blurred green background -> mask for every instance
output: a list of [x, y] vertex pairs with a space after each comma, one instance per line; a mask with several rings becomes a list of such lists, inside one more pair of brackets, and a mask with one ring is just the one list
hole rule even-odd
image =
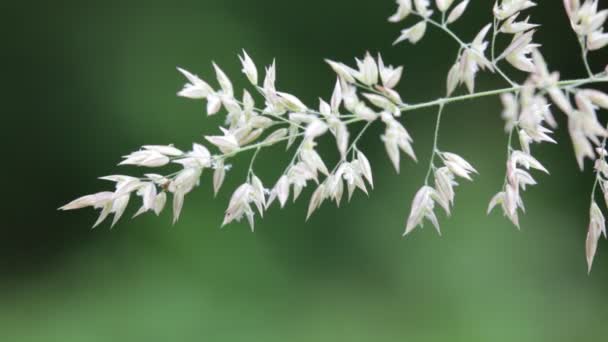
[[[3, 113], [2, 220], [0, 259], [0, 341], [543, 341], [604, 340], [608, 305], [608, 245], [602, 240], [591, 277], [586, 274], [584, 243], [592, 175], [578, 172], [563, 119], [556, 137], [560, 144], [535, 147], [535, 154], [551, 170], [551, 177], [535, 174], [540, 184], [524, 194], [528, 212], [522, 219], [522, 231], [518, 231], [498, 213], [485, 216], [486, 203], [502, 184], [506, 144], [498, 99], [485, 99], [447, 107], [439, 146], [463, 155], [477, 166], [479, 178], [458, 188], [454, 216], [441, 219], [444, 235], [440, 238], [429, 226], [404, 239], [401, 235], [414, 193], [423, 181], [432, 141], [434, 111], [418, 111], [402, 118], [413, 136], [420, 164], [404, 160], [401, 175], [394, 174], [379, 138], [380, 124], [365, 137], [363, 147], [374, 167], [376, 186], [369, 199], [360, 194], [338, 210], [328, 203], [305, 224], [306, 200], [281, 210], [274, 206], [252, 234], [244, 223], [219, 229], [227, 201], [234, 187], [244, 179], [249, 156], [238, 159], [220, 195], [213, 201], [210, 174], [204, 175], [201, 187], [187, 198], [182, 219], [173, 227], [168, 211], [159, 218], [151, 216], [122, 221], [115, 229], [89, 229], [97, 214], [90, 210], [62, 213], [55, 208], [83, 194], [109, 189], [111, 185], [95, 179], [102, 175], [143, 171], [115, 166], [120, 156], [146, 144], [173, 144], [185, 148], [215, 130], [222, 118], [204, 116], [201, 104], [174, 96], [185, 81], [175, 70], [177, 64], [212, 80], [211, 61], [217, 61], [239, 86], [245, 86], [236, 54], [244, 47], [260, 66], [278, 58], [278, 88], [296, 94], [308, 104], [330, 96], [335, 77], [323, 62], [323, 57], [349, 62], [368, 51], [382, 53], [387, 63], [406, 66], [400, 91], [405, 101], [413, 102], [436, 98], [444, 93], [444, 78], [458, 48], [444, 34], [432, 29], [418, 46], [390, 46], [401, 28], [412, 23], [390, 24], [385, 19], [395, 11], [394, 1], [291, 1], [209, 0], [187, 1], [66, 1], [2, 2]], [[563, 79], [583, 76], [575, 40], [559, 1], [543, 1], [541, 8], [532, 9], [533, 21], [545, 26], [536, 34], [553, 69], [561, 70]], [[492, 1], [473, 1], [467, 14], [453, 28], [469, 40], [489, 20]], [[289, 160], [279, 148], [258, 158], [257, 171], [270, 186]], [[478, 89], [504, 86], [494, 75], [480, 74]], [[606, 56], [596, 52], [591, 58], [596, 71], [605, 66]]]

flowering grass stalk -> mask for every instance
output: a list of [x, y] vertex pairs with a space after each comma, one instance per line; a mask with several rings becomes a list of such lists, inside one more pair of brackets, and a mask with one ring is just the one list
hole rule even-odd
[[[402, 154], [416, 162], [412, 136], [400, 121], [402, 113], [437, 106], [437, 117], [430, 160], [424, 183], [413, 199], [404, 234], [408, 234], [428, 221], [441, 233], [435, 209], [437, 204], [449, 217], [454, 203], [457, 180], [472, 181], [478, 171], [466, 160], [457, 154], [445, 151], [440, 145], [441, 117], [450, 104], [492, 96], [499, 97], [503, 105], [502, 115], [508, 139], [505, 181], [501, 189], [490, 201], [488, 213], [498, 206], [513, 224], [520, 227], [519, 213], [524, 210], [523, 191], [537, 183], [531, 171], [549, 172], [532, 153], [533, 144], [556, 143], [551, 136], [557, 125], [553, 113], [554, 108], [565, 114], [578, 165], [583, 170], [586, 159], [595, 160], [596, 177], [591, 196], [590, 222], [586, 245], [587, 262], [590, 271], [600, 235], [606, 236], [605, 222], [601, 207], [595, 202], [598, 189], [608, 203], [608, 165], [606, 147], [607, 130], [597, 120], [597, 111], [608, 108], [608, 95], [588, 86], [608, 82], [608, 70], [594, 73], [587, 58], [590, 53], [608, 46], [608, 34], [603, 32], [608, 10], [598, 10], [598, 0], [564, 0], [563, 4], [573, 30], [579, 41], [586, 77], [560, 81], [558, 72], [551, 72], [533, 36], [540, 26], [521, 14], [538, 3], [530, 0], [497, 0], [493, 8], [491, 22], [484, 26], [470, 42], [453, 31], [451, 26], [465, 15], [470, 0], [434, 0], [434, 7], [430, 0], [397, 0], [397, 12], [388, 19], [395, 24], [413, 18], [415, 22], [403, 29], [395, 42], [417, 44], [433, 28], [445, 33], [459, 45], [454, 64], [447, 72], [445, 97], [420, 103], [406, 103], [394, 89], [402, 78], [403, 68], [386, 64], [379, 54], [376, 59], [368, 53], [353, 67], [337, 61], [325, 60], [338, 77], [330, 97], [315, 106], [306, 104], [293, 94], [278, 90], [276, 86], [277, 71], [275, 62], [265, 68], [263, 80], [254, 61], [245, 51], [239, 57], [243, 72], [251, 87], [237, 97], [231, 79], [214, 63], [217, 86], [213, 86], [188, 70], [177, 68], [187, 81], [177, 96], [205, 102], [208, 116], [225, 112], [225, 121], [218, 134], [205, 137], [206, 144], [196, 142], [188, 152], [169, 145], [147, 145], [125, 156], [120, 165], [134, 165], [146, 168], [163, 168], [173, 164], [179, 165], [179, 170], [170, 174], [147, 173], [140, 177], [118, 175], [101, 178], [115, 183], [115, 189], [81, 197], [60, 208], [66, 210], [92, 207], [102, 210], [95, 227], [113, 213], [113, 225], [121, 218], [132, 197], [141, 197], [142, 205], [135, 216], [151, 211], [159, 216], [171, 195], [174, 223], [179, 218], [186, 195], [197, 187], [205, 169], [213, 170], [213, 193], [219, 193], [230, 168], [230, 159], [249, 151], [253, 152], [244, 182], [233, 192], [222, 225], [246, 219], [253, 231], [256, 216], [261, 216], [275, 201], [283, 208], [290, 198], [298, 199], [304, 188], [312, 185], [315, 189], [309, 201], [307, 219], [326, 201], [334, 201], [339, 207], [345, 195], [349, 200], [357, 189], [365, 193], [374, 186], [371, 164], [359, 144], [371, 125], [380, 123], [385, 129], [380, 138], [396, 171], [400, 171]], [[255, 160], [265, 148], [281, 144], [291, 153], [291, 160], [273, 186], [267, 188], [255, 172]], [[328, 135], [332, 137], [341, 157], [331, 169], [317, 150], [317, 142]], [[495, 73], [507, 83], [504, 88], [476, 91], [476, 76], [481, 71]], [[508, 75], [507, 68], [513, 68], [528, 74], [523, 84], [516, 82]], [[365, 123], [353, 138], [353, 126]], [[468, 94], [454, 95], [462, 85]], [[499, 49], [500, 40], [507, 40], [504, 49]]]

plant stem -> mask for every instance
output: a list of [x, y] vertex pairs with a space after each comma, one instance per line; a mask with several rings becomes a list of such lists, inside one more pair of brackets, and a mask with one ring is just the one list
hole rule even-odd
[[495, 17], [493, 20], [493, 30], [491, 44], [491, 60], [493, 64], [495, 60], [495, 48], [496, 38], [498, 34], [498, 31], [496, 30], [497, 24], [497, 20]]
[[[508, 161], [510, 158], [512, 150], [513, 150], [512, 145], [512, 140], [516, 127], [513, 127], [509, 132], [508, 136], [507, 149], [507, 153], [506, 160]], [[503, 190], [504, 190], [508, 182], [508, 179], [506, 174], [505, 177], [503, 184]]]
[[258, 146], [255, 150], [255, 151], [252, 157], [248, 168], [247, 177], [249, 178], [253, 173], [253, 166], [256, 159], [259, 153], [262, 148], [262, 146]]
[[353, 140], [350, 146], [346, 152], [345, 155], [346, 155], [355, 148], [356, 148], [356, 145], [360, 139], [361, 139], [368, 128], [372, 125], [374, 121], [368, 121], [358, 134]]
[[494, 68], [502, 78], [506, 80], [511, 86], [517, 86], [517, 83], [513, 81], [499, 68], [497, 64], [494, 64]]
[[593, 73], [589, 64], [588, 57], [588, 51], [585, 45], [584, 38], [579, 38], [579, 42], [581, 49], [581, 56], [586, 70], [590, 78], [594, 78], [595, 77]]
[[416, 13], [419, 16], [424, 20], [430, 24], [440, 29], [452, 37], [455, 41], [459, 43], [461, 47], [468, 48], [470, 44], [467, 44], [463, 41], [451, 30], [445, 25], [443, 25], [434, 20], [430, 18], [426, 18]]
[[[416, 13], [418, 15], [427, 22], [432, 25], [437, 27], [452, 37], [461, 47], [461, 49], [469, 49], [475, 53], [480, 54], [479, 52], [474, 49], [471, 49], [470, 45], [463, 42], [447, 25], [438, 23], [438, 22], [430, 18], [426, 18]], [[516, 86], [518, 84], [511, 80], [498, 66], [494, 58], [494, 48], [495, 40], [497, 33], [495, 29], [496, 25], [494, 23], [494, 27], [491, 47], [492, 51], [492, 63], [494, 68], [502, 78], [506, 81], [512, 86]]]
[[357, 135], [352, 141], [349, 147], [345, 153], [343, 158], [342, 156], [340, 160], [338, 163], [337, 163], [330, 173], [332, 173], [332, 174], [337, 170], [341, 163], [345, 161], [347, 155], [356, 148], [356, 145], [370, 126], [372, 125], [374, 121], [368, 121], [365, 126], [361, 129]]
[[289, 163], [285, 168], [281, 175], [283, 175], [288, 171], [291, 166], [293, 166], [303, 147], [306, 141], [306, 139], [303, 139], [301, 143], [299, 145], [294, 154], [294, 155]]
[[436, 122], [434, 134], [433, 147], [429, 163], [429, 166], [425, 178], [425, 185], [427, 185], [434, 166], [434, 160], [436, 155], [438, 151], [438, 140], [441, 121], [442, 114], [444, 106], [444, 104], [441, 104], [438, 109]]
[[[457, 102], [479, 98], [498, 95], [507, 93], [520, 91], [524, 86], [518, 85], [512, 87], [480, 92], [464, 95], [445, 98], [440, 98], [432, 101], [410, 105], [408, 104], [403, 104], [400, 108], [403, 113], [409, 111], [443, 105], [450, 103]], [[572, 85], [581, 85], [595, 83], [608, 83], [608, 77], [593, 77], [595, 78], [579, 79], [561, 81], [556, 84], [558, 88], [565, 88]]]

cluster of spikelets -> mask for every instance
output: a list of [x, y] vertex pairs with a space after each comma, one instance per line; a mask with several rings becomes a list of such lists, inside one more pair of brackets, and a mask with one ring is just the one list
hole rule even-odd
[[435, 203], [439, 204], [443, 209], [447, 215], [451, 215], [451, 206], [453, 205], [455, 196], [454, 187], [459, 184], [455, 181], [456, 176], [472, 181], [471, 174], [478, 172], [468, 162], [458, 155], [452, 153], [436, 151], [444, 166], [437, 168], [434, 172], [434, 188], [428, 185], [424, 185], [416, 194], [413, 200], [410, 214], [408, 218], [404, 235], [408, 234], [415, 228], [422, 225], [423, 219], [428, 219], [436, 229], [439, 234], [441, 233], [438, 221], [434, 211]]
[[[578, 37], [587, 76], [576, 80], [560, 80], [559, 73], [550, 71], [533, 37], [539, 25], [522, 16], [522, 12], [538, 4], [529, 0], [499, 0], [494, 4], [492, 22], [484, 26], [468, 44], [450, 29], [465, 13], [470, 1], [436, 0], [433, 7], [429, 0], [397, 0], [398, 11], [388, 19], [394, 23], [416, 18], [417, 22], [402, 31], [395, 44], [406, 41], [414, 44], [423, 39], [430, 25], [446, 33], [459, 45], [453, 66], [447, 71], [446, 97], [424, 103], [406, 104], [395, 89], [402, 77], [403, 68], [386, 65], [379, 54], [376, 59], [368, 53], [353, 66], [326, 59], [338, 78], [330, 98], [313, 107], [304, 103], [295, 95], [276, 89], [276, 63], [266, 66], [263, 80], [254, 61], [244, 52], [239, 58], [252, 91], [245, 90], [237, 97], [231, 79], [213, 63], [218, 87], [213, 86], [189, 71], [177, 68], [188, 79], [179, 96], [205, 102], [208, 116], [225, 112], [225, 122], [219, 134], [205, 137], [206, 143], [195, 143], [189, 152], [171, 146], [148, 145], [126, 156], [120, 164], [158, 169], [175, 163], [181, 169], [168, 175], [149, 173], [142, 177], [112, 176], [101, 178], [115, 183], [115, 190], [82, 197], [60, 208], [64, 210], [92, 207], [102, 210], [95, 227], [113, 213], [113, 225], [123, 214], [132, 196], [142, 197], [142, 205], [135, 216], [148, 212], [161, 214], [171, 194], [174, 220], [179, 218], [186, 195], [197, 187], [205, 170], [212, 170], [214, 193], [219, 192], [230, 166], [231, 159], [248, 151], [253, 153], [244, 183], [234, 191], [227, 208], [223, 224], [246, 219], [253, 230], [256, 215], [262, 216], [274, 201], [284, 208], [290, 197], [295, 201], [310, 184], [315, 188], [309, 201], [307, 218], [326, 201], [333, 201], [339, 206], [345, 195], [349, 200], [357, 188], [366, 194], [373, 185], [372, 167], [358, 143], [372, 123], [381, 123], [385, 129], [380, 138], [395, 169], [399, 172], [402, 153], [416, 161], [412, 138], [399, 119], [403, 112], [432, 107], [438, 108], [433, 148], [424, 185], [414, 196], [404, 235], [429, 220], [440, 233], [436, 204], [449, 215], [454, 202], [457, 179], [471, 180], [477, 172], [471, 164], [457, 154], [441, 151], [438, 141], [442, 112], [450, 103], [499, 94], [503, 105], [502, 116], [509, 139], [505, 181], [502, 188], [490, 201], [489, 211], [500, 205], [505, 216], [519, 227], [519, 212], [524, 210], [522, 193], [527, 187], [537, 184], [529, 170], [548, 171], [532, 154], [532, 145], [545, 142], [556, 143], [550, 135], [558, 125], [551, 111], [555, 108], [566, 114], [575, 155], [581, 170], [587, 157], [595, 161], [596, 179], [592, 194], [591, 217], [587, 241], [587, 258], [590, 269], [600, 235], [606, 233], [602, 211], [595, 201], [596, 187], [604, 193], [608, 203], [608, 165], [605, 145], [608, 132], [597, 120], [597, 110], [608, 107], [608, 95], [582, 86], [608, 81], [608, 70], [593, 74], [587, 60], [587, 53], [608, 46], [608, 34], [603, 32], [608, 10], [598, 10], [598, 1], [563, 0], [574, 32]], [[267, 187], [254, 171], [256, 157], [264, 148], [282, 143], [293, 152], [291, 160], [272, 187]], [[475, 78], [482, 69], [498, 74], [509, 87], [475, 93]], [[317, 149], [317, 142], [327, 135], [334, 139], [340, 159], [331, 170]], [[503, 69], [503, 63], [528, 75], [523, 83], [514, 82]], [[464, 85], [469, 94], [453, 96], [460, 85]], [[501, 38], [508, 40], [499, 54], [496, 49]], [[353, 126], [360, 127], [355, 135]]]

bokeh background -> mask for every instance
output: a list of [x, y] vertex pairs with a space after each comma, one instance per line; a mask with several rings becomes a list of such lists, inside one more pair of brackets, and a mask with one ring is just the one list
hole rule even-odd
[[[279, 88], [296, 94], [310, 104], [331, 94], [334, 77], [322, 58], [348, 61], [367, 52], [382, 52], [386, 62], [406, 66], [400, 91], [408, 103], [436, 98], [444, 93], [444, 79], [458, 47], [443, 34], [431, 28], [420, 45], [390, 46], [401, 28], [412, 23], [390, 24], [385, 19], [396, 10], [393, 1], [308, 0], [86, 1], [2, 2], [2, 168], [2, 218], [0, 244], [0, 341], [544, 341], [603, 340], [608, 309], [608, 245], [602, 240], [592, 275], [588, 276], [583, 252], [592, 175], [578, 172], [561, 116], [558, 144], [535, 147], [535, 153], [551, 171], [551, 176], [536, 174], [539, 184], [524, 194], [528, 210], [519, 232], [497, 213], [485, 216], [487, 202], [503, 183], [506, 142], [497, 98], [447, 106], [440, 142], [442, 149], [457, 152], [476, 164], [480, 177], [459, 187], [453, 217], [442, 217], [443, 238], [427, 227], [404, 239], [401, 235], [413, 195], [424, 179], [435, 115], [433, 111], [418, 111], [403, 118], [414, 138], [420, 164], [404, 160], [400, 176], [393, 171], [379, 139], [380, 124], [364, 138], [365, 150], [374, 167], [376, 188], [368, 198], [361, 194], [338, 210], [328, 203], [305, 224], [306, 200], [281, 210], [274, 206], [252, 234], [244, 223], [220, 229], [223, 211], [233, 188], [244, 179], [249, 156], [238, 158], [220, 195], [214, 201], [208, 173], [203, 178], [201, 187], [188, 196], [181, 221], [172, 227], [169, 210], [159, 218], [149, 216], [123, 221], [111, 231], [106, 225], [90, 230], [96, 215], [92, 210], [64, 213], [55, 209], [78, 196], [111, 188], [96, 177], [142, 170], [115, 167], [120, 157], [144, 144], [173, 144], [185, 148], [216, 130], [220, 117], [206, 118], [200, 103], [175, 97], [184, 81], [174, 68], [179, 65], [212, 80], [211, 61], [217, 61], [239, 86], [245, 86], [236, 54], [244, 47], [261, 67], [277, 58]], [[528, 12], [545, 27], [536, 34], [553, 69], [560, 70], [565, 79], [584, 75], [576, 44], [559, 1], [542, 1], [542, 6]], [[453, 28], [469, 40], [489, 20], [492, 1], [473, 1], [467, 14]], [[256, 171], [272, 184], [289, 159], [279, 148], [261, 154]], [[481, 73], [478, 89], [504, 86], [497, 77]], [[607, 56], [597, 52], [591, 56], [596, 71], [605, 66]]]

